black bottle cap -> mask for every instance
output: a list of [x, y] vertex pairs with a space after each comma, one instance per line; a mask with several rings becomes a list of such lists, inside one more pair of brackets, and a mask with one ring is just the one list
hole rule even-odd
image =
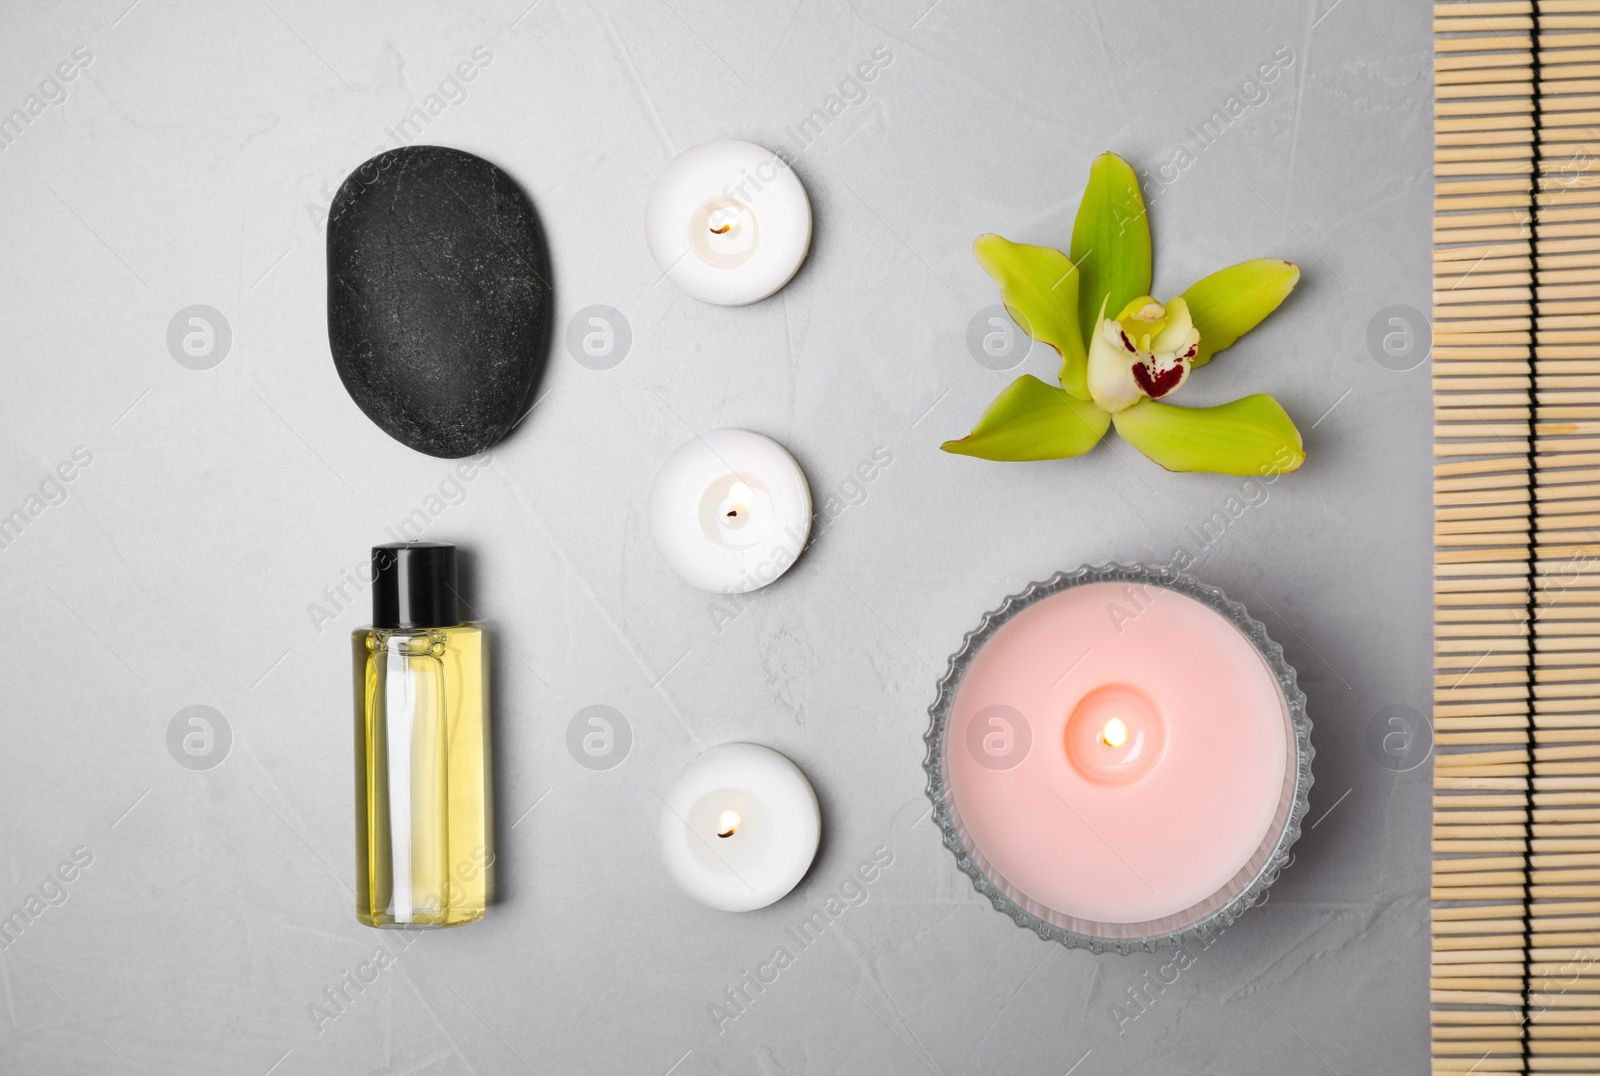
[[381, 629], [412, 629], [451, 626], [460, 623], [456, 547], [448, 543], [412, 542], [373, 546], [371, 555], [373, 627]]

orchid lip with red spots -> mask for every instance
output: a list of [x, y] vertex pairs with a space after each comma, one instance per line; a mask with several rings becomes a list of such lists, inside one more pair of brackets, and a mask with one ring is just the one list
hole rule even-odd
[[1106, 318], [1103, 303], [1097, 331], [1092, 334], [1088, 354], [1088, 386], [1095, 404], [1113, 413], [1134, 405], [1142, 398], [1160, 399], [1177, 390], [1186, 380], [1199, 350], [1200, 332], [1194, 327], [1185, 301], [1180, 297], [1164, 305], [1145, 295], [1129, 302], [1115, 319]]
[[[1133, 378], [1145, 395], [1153, 399], [1160, 399], [1179, 387], [1187, 374], [1187, 367], [1178, 361], [1163, 369], [1158, 369], [1144, 363], [1135, 362], [1132, 369]], [[1197, 348], [1184, 357], [1192, 358]]]

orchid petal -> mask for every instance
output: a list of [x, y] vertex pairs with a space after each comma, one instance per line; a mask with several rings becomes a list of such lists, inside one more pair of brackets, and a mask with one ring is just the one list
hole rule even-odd
[[1152, 341], [1151, 348], [1152, 352], [1174, 352], [1184, 346], [1193, 327], [1192, 318], [1185, 301], [1181, 296], [1166, 303], [1164, 324]]
[[1151, 243], [1147, 213], [1134, 169], [1115, 153], [1104, 153], [1092, 163], [1089, 180], [1075, 219], [1069, 257], [1081, 274], [1078, 297], [1079, 319], [1087, 334], [1094, 331], [1094, 316], [1108, 294], [1107, 310], [1122, 310], [1130, 300], [1149, 293], [1151, 280]]
[[1079, 273], [1065, 254], [1052, 248], [1013, 243], [996, 234], [986, 234], [974, 241], [974, 250], [981, 267], [1000, 285], [1002, 301], [1013, 319], [1030, 337], [1054, 348], [1063, 359], [1059, 377], [1062, 387], [1080, 399], [1087, 399], [1084, 341], [1078, 319]]
[[1200, 280], [1183, 293], [1195, 326], [1200, 332], [1200, 350], [1192, 365], [1196, 367], [1206, 364], [1212, 355], [1230, 346], [1277, 308], [1293, 289], [1300, 278], [1299, 266], [1279, 259], [1255, 259], [1223, 269]]
[[1025, 374], [1014, 381], [992, 402], [968, 437], [946, 442], [940, 447], [947, 452], [992, 460], [1023, 461], [1063, 458], [1080, 455], [1094, 447], [1108, 430], [1111, 417], [1092, 403]]
[[1258, 394], [1215, 407], [1191, 408], [1144, 400], [1112, 416], [1119, 433], [1142, 453], [1168, 470], [1182, 472], [1201, 471], [1239, 475], [1262, 475], [1290, 472], [1298, 469], [1306, 458], [1301, 437], [1290, 417], [1271, 395]]

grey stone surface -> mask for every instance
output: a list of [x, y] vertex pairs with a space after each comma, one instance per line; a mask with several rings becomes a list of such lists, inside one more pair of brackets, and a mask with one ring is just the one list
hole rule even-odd
[[[0, 784], [0, 908], [40, 911], [0, 953], [0, 1071], [29, 1074], [594, 1073], [1420, 1073], [1426, 1071], [1428, 766], [1400, 770], [1368, 745], [1372, 721], [1429, 708], [1429, 372], [1368, 353], [1368, 324], [1384, 308], [1429, 304], [1430, 10], [1361, 0], [1188, 4], [891, 0], [731, 6], [701, 0], [352, 5], [107, 0], [10, 13], [0, 44], [0, 115], [35, 106], [0, 139], [5, 391], [0, 396], [0, 512], [24, 511], [0, 550], [0, 604], [8, 618]], [[938, 671], [980, 614], [1029, 581], [1084, 562], [1169, 559], [1180, 544], [1202, 554], [1194, 572], [1244, 601], [1284, 644], [1310, 698], [1318, 756], [1309, 830], [1275, 890], [1129, 1018], [1127, 993], [1163, 976], [1171, 956], [1093, 956], [1037, 941], [991, 910], [959, 874], [925, 818], [921, 738]], [[1258, 494], [1237, 479], [1166, 475], [1114, 440], [1082, 460], [1008, 467], [938, 453], [1017, 372], [1054, 373], [1038, 349], [1007, 371], [968, 352], [968, 322], [999, 299], [969, 251], [980, 232], [1064, 246], [1090, 159], [1110, 147], [1149, 171], [1158, 296], [1247, 256], [1286, 256], [1306, 270], [1285, 308], [1185, 387], [1187, 404], [1273, 391], [1306, 431], [1310, 462]], [[325, 342], [322, 224], [341, 179], [379, 148], [423, 142], [451, 144], [501, 164], [539, 205], [556, 273], [556, 349], [534, 417], [469, 470], [406, 452], [361, 416], [339, 384]], [[485, 922], [415, 941], [359, 927], [353, 914], [349, 633], [367, 617], [357, 575], [370, 547], [407, 527], [464, 546], [471, 599], [498, 636], [497, 772], [502, 900]], [[677, 581], [650, 545], [643, 504], [658, 463], [693, 432], [733, 425], [764, 431], [794, 451], [829, 514], [797, 567], [731, 615]], [[813, 254], [788, 288], [756, 307], [718, 310], [676, 293], [646, 252], [641, 213], [654, 177], [675, 152], [722, 135], [789, 149], [817, 211]], [[737, 738], [769, 743], [806, 769], [824, 805], [824, 847], [802, 888], [770, 909], [735, 917], [696, 906], [672, 887], [654, 851], [659, 795], [698, 751]], [[624, 715], [632, 748], [610, 769], [579, 765], [566, 747], [570, 722], [592, 705]], [[787, 936], [881, 846], [894, 861], [810, 949]], [[708, 1008], [786, 945], [795, 959], [741, 1014], [719, 1028]], [[382, 946], [396, 958], [330, 1020], [310, 1012]], [[1201, 551], [1197, 532], [1236, 495], [1244, 506]], [[597, 338], [578, 359], [568, 323], [581, 310]], [[858, 477], [880, 445], [893, 462]]]

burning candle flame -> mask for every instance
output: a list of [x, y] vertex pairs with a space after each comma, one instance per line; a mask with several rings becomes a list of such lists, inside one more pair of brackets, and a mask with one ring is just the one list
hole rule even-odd
[[738, 221], [738, 210], [725, 206], [713, 212], [709, 219], [709, 229], [713, 234], [722, 235], [732, 231]]
[[1112, 747], [1118, 747], [1124, 744], [1127, 738], [1127, 729], [1125, 723], [1120, 718], [1111, 718], [1102, 729], [1101, 740], [1105, 745]]
[[740, 817], [738, 813], [729, 809], [721, 814], [716, 835], [720, 838], [726, 838], [734, 835], [740, 823]]

